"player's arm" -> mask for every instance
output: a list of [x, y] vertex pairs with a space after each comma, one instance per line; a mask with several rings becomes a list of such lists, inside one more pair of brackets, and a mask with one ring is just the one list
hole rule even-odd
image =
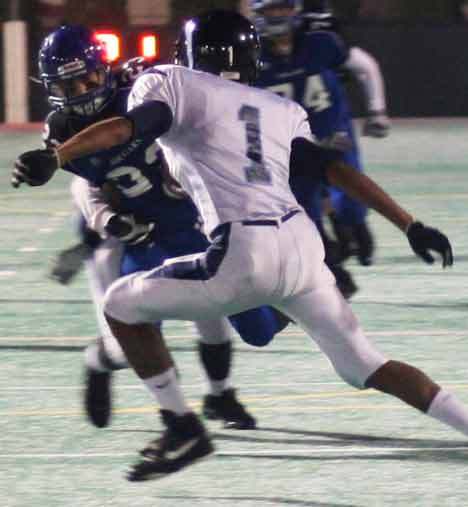
[[41, 150], [35, 150], [23, 153], [16, 161], [12, 177], [12, 185], [17, 187], [24, 182], [31, 186], [39, 186], [48, 182], [52, 177], [57, 169], [77, 159], [127, 143], [134, 139], [143, 137], [150, 134], [157, 138], [168, 131], [172, 123], [172, 113], [168, 105], [161, 101], [153, 100], [141, 104], [135, 107], [124, 116], [111, 118], [97, 123], [85, 129], [69, 139], [58, 147]]
[[105, 226], [108, 221], [115, 213], [109, 201], [104, 194], [103, 190], [99, 187], [91, 184], [83, 178], [79, 177], [75, 177], [72, 182], [71, 189], [73, 200], [78, 209], [85, 220], [88, 227], [99, 234], [102, 238], [106, 236]]
[[127, 213], [123, 213], [119, 210], [120, 196], [120, 192], [113, 185], [106, 183], [103, 187], [99, 187], [92, 185], [85, 179], [78, 177], [74, 179], [71, 189], [76, 204], [84, 218], [89, 228], [96, 232], [103, 238], [112, 236], [129, 245], [144, 244], [154, 240], [155, 232], [155, 222], [142, 222], [137, 220], [134, 215]]
[[420, 221], [415, 221], [413, 216], [395, 202], [377, 183], [367, 176], [341, 161], [337, 153], [330, 150], [326, 150], [305, 138], [295, 138], [292, 144], [291, 161], [291, 171], [310, 171], [312, 166], [316, 169], [318, 179], [325, 179], [328, 183], [341, 189], [348, 195], [369, 207], [374, 209], [406, 234], [413, 251], [425, 261], [432, 264], [434, 260], [430, 253], [431, 249], [442, 256], [443, 267], [453, 265], [453, 258], [451, 246], [446, 236], [437, 230], [423, 225]]
[[343, 65], [361, 84], [366, 100], [368, 116], [363, 127], [363, 135], [367, 135], [373, 137], [385, 137], [389, 134], [390, 122], [386, 110], [386, 105], [385, 86], [379, 64], [374, 57], [362, 49], [357, 47], [351, 47], [348, 58]]
[[99, 151], [104, 151], [119, 145], [125, 144], [136, 138], [141, 138], [150, 134], [157, 138], [168, 131], [172, 122], [172, 113], [169, 107], [163, 102], [154, 100], [142, 104], [129, 111], [125, 116], [112, 118], [95, 124], [77, 134], [57, 148], [57, 154], [61, 164], [67, 163]]
[[436, 229], [424, 226], [421, 222], [415, 220], [413, 216], [400, 206], [371, 178], [340, 161], [328, 164], [326, 170], [326, 177], [330, 184], [342, 189], [346, 194], [360, 201], [369, 207], [375, 210], [403, 231], [407, 235], [410, 245], [415, 253], [428, 263], [434, 263], [434, 258], [429, 251], [435, 251], [441, 255], [443, 267], [453, 265], [453, 255], [450, 243], [446, 236]]
[[[414, 221], [414, 217], [401, 207], [375, 182], [367, 176], [341, 161], [337, 161], [328, 164], [325, 172], [327, 180], [331, 185], [340, 188], [349, 196], [363, 202], [366, 206], [375, 210], [404, 232], [406, 232]], [[357, 177], [353, 175], [356, 171]]]

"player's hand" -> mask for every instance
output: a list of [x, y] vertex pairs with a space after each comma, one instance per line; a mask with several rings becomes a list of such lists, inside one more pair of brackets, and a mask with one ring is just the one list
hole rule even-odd
[[362, 135], [377, 138], [383, 138], [388, 136], [390, 129], [390, 121], [386, 113], [387, 112], [371, 112], [365, 122], [363, 126]]
[[409, 227], [407, 233], [408, 240], [413, 251], [427, 263], [431, 264], [434, 263], [434, 258], [430, 252], [431, 250], [440, 254], [442, 258], [442, 265], [444, 268], [453, 264], [453, 254], [451, 245], [447, 237], [438, 230], [430, 227], [427, 227], [420, 222], [413, 222]]
[[55, 149], [36, 149], [38, 150], [29, 151], [20, 155], [15, 162], [15, 166], [12, 173], [11, 183], [14, 188], [18, 188], [23, 183], [33, 186], [38, 186], [43, 185], [49, 181], [59, 167], [59, 159]]
[[353, 148], [353, 143], [347, 132], [341, 132], [339, 131], [326, 138], [322, 139], [319, 143], [321, 147], [342, 152], [347, 152]]
[[154, 241], [155, 231], [155, 223], [140, 223], [136, 221], [134, 216], [130, 214], [115, 214], [110, 217], [105, 227], [106, 232], [112, 236], [129, 245], [138, 245], [149, 244]]

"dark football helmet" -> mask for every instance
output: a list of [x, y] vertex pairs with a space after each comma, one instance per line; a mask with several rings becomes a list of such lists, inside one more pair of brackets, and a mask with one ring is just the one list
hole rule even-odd
[[[300, 0], [250, 0], [250, 7], [254, 15], [254, 19], [255, 25], [260, 35], [267, 38], [284, 35], [292, 32], [298, 26], [299, 22], [298, 14], [301, 12], [302, 5]], [[269, 9], [283, 8], [290, 9], [291, 13], [287, 15], [273, 15], [269, 13]]]
[[239, 13], [221, 10], [214, 10], [189, 20], [183, 26], [176, 48], [174, 63], [198, 70], [213, 73], [225, 78], [245, 83], [253, 83], [257, 76], [260, 65], [260, 45], [256, 30], [250, 21]]
[[[94, 36], [90, 30], [82, 26], [64, 25], [47, 36], [43, 42], [39, 51], [39, 77], [47, 91], [49, 102], [54, 109], [82, 116], [92, 116], [100, 112], [114, 95], [115, 86], [110, 67], [107, 62], [105, 48]], [[83, 93], [79, 93], [84, 89], [77, 84], [88, 80]]]

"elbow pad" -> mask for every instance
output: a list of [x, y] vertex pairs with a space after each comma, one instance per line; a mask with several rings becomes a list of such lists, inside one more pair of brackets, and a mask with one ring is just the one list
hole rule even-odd
[[329, 164], [342, 158], [342, 153], [336, 150], [324, 148], [304, 138], [297, 137], [293, 140], [291, 147], [290, 167], [291, 175], [300, 173], [309, 175], [312, 181], [327, 183], [326, 171]]
[[151, 134], [156, 138], [158, 138], [169, 130], [171, 126], [173, 118], [172, 112], [169, 107], [165, 102], [155, 100], [146, 102], [143, 103], [126, 113], [125, 117], [132, 122], [133, 130], [132, 139], [141, 138]]

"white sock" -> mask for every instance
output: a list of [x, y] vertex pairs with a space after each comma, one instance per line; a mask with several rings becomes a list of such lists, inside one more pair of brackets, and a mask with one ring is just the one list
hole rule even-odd
[[451, 393], [443, 389], [441, 389], [433, 400], [427, 412], [428, 415], [446, 424], [468, 436], [468, 409]]
[[143, 380], [143, 382], [156, 399], [162, 409], [168, 410], [177, 414], [178, 415], [182, 415], [191, 412], [191, 410], [186, 403], [178, 382], [176, 372], [174, 367], [172, 367], [163, 373]]
[[105, 372], [109, 371], [108, 368], [103, 365], [100, 359], [99, 352], [98, 343], [92, 343], [86, 347], [85, 352], [85, 365], [92, 370], [99, 372]]
[[230, 380], [228, 376], [227, 378], [226, 378], [222, 380], [215, 380], [208, 378], [209, 390], [210, 394], [216, 396], [220, 396], [223, 392], [225, 390], [229, 388], [230, 388]]
[[120, 356], [112, 357], [106, 349], [104, 353], [107, 359], [103, 360], [101, 349], [102, 344], [92, 343], [85, 348], [85, 365], [92, 370], [99, 372], [108, 372], [128, 368], [128, 364], [123, 353]]

